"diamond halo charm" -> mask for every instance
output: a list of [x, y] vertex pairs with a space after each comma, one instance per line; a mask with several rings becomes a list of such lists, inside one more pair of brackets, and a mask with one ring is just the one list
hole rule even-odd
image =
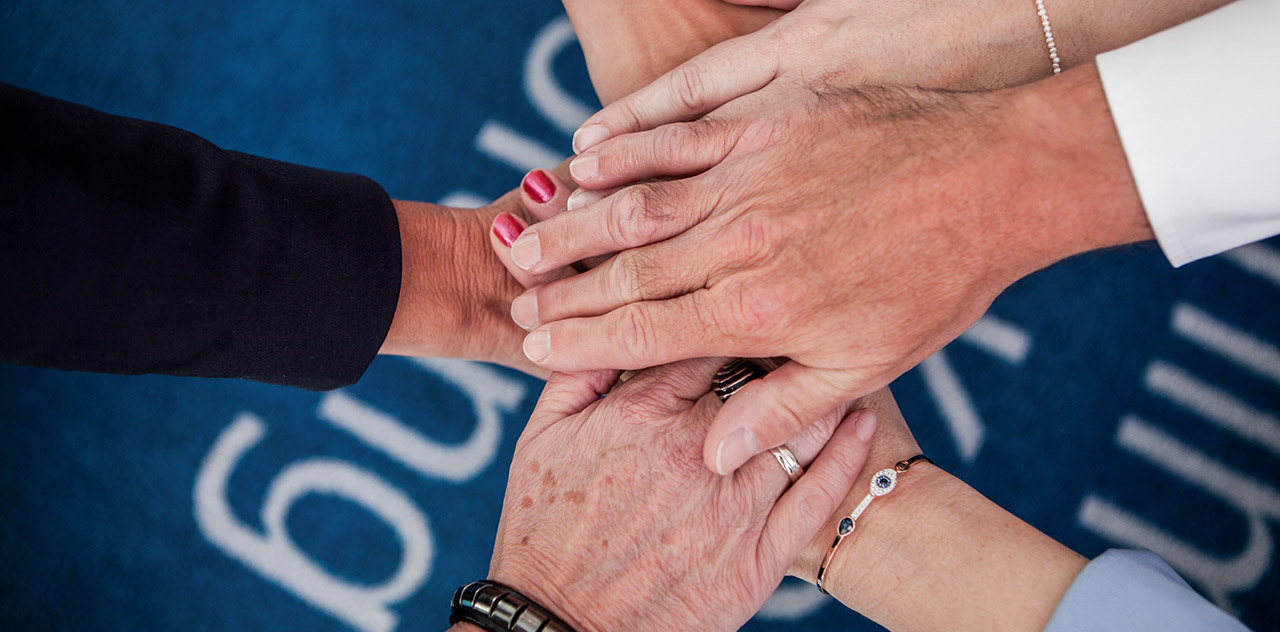
[[891, 468], [882, 470], [876, 473], [872, 478], [870, 485], [870, 494], [873, 496], [881, 496], [889, 493], [895, 489], [898, 478], [898, 474], [896, 470]]

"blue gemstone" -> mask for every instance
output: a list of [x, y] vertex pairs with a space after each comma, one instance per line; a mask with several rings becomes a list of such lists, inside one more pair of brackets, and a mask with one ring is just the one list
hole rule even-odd
[[849, 517], [844, 517], [839, 524], [838, 529], [840, 535], [845, 535], [852, 531], [854, 527], [854, 521]]
[[881, 488], [888, 488], [893, 482], [886, 476], [881, 476], [876, 479], [877, 485]]

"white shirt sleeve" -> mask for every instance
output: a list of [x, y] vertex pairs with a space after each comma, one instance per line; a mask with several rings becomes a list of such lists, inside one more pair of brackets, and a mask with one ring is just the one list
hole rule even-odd
[[1110, 108], [1141, 198], [1159, 244], [1174, 267], [1280, 233], [1280, 0], [1240, 0], [1205, 15], [1097, 58], [1097, 65]]
[[1192, 590], [1159, 556], [1147, 551], [1110, 550], [1089, 563], [1072, 584], [1057, 608], [1045, 632], [1105, 632], [1109, 631], [1144, 632], [1249, 632], [1246, 627]]

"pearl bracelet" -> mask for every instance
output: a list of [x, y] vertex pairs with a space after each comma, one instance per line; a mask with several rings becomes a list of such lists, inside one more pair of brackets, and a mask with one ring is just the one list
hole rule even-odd
[[849, 515], [841, 519], [837, 526], [837, 535], [831, 547], [825, 555], [816, 575], [816, 587], [824, 594], [829, 594], [824, 587], [824, 581], [828, 566], [842, 541], [855, 530], [857, 520], [876, 497], [886, 495], [896, 489], [899, 473], [908, 471], [911, 466], [920, 462], [933, 463], [928, 457], [921, 453], [908, 459], [897, 462], [893, 468], [881, 470], [874, 475], [871, 480], [869, 493]]
[[1058, 55], [1055, 41], [1053, 36], [1047, 11], [1044, 5], [1044, 0], [1036, 0], [1036, 4], [1038, 9], [1038, 15], [1041, 21], [1042, 27], [1049, 53], [1049, 57], [1052, 64], [1053, 74], [1060, 74], [1061, 70], [1060, 60]]

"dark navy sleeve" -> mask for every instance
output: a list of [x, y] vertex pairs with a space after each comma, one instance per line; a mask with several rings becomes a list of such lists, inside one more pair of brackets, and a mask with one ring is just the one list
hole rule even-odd
[[324, 171], [223, 150], [192, 134], [159, 124], [118, 117], [0, 84], [0, 361], [64, 369], [130, 374], [155, 373], [190, 376], [237, 377], [314, 389], [336, 388], [356, 381], [382, 345], [397, 304], [401, 270], [399, 228], [391, 200], [378, 184], [361, 176]]

